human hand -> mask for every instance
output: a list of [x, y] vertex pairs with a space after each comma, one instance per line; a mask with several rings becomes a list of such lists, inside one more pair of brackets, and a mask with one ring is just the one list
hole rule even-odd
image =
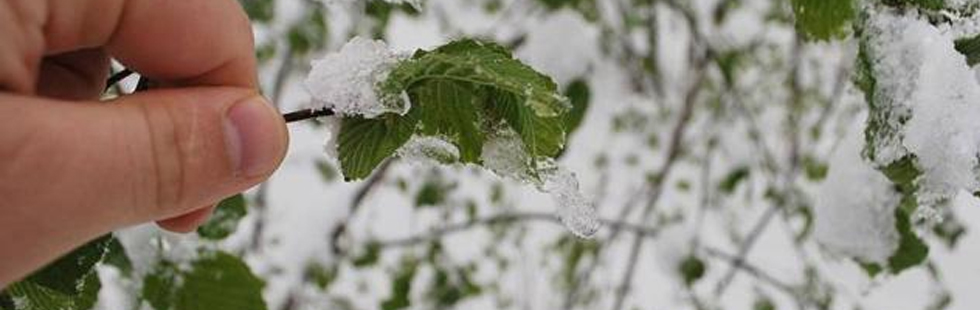
[[[64, 1], [38, 0], [7, 0], [0, 3], [0, 199], [0, 288], [85, 242], [117, 228], [157, 220], [160, 226], [175, 231], [191, 231], [207, 219], [216, 202], [265, 180], [281, 162], [287, 145], [287, 132], [281, 117], [258, 93], [251, 27], [236, 0], [86, 0]], [[110, 57], [163, 85], [156, 89], [106, 102], [98, 102], [108, 71]]]

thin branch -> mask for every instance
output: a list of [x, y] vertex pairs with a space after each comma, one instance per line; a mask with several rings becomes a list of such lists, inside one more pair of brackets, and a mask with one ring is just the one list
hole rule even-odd
[[344, 250], [339, 243], [347, 231], [349, 223], [356, 215], [363, 203], [369, 195], [385, 177], [391, 166], [392, 160], [390, 159], [385, 161], [380, 165], [372, 176], [362, 185], [353, 198], [348, 215], [344, 221], [340, 222], [336, 228], [330, 233], [330, 246], [334, 254], [339, 255], [344, 254]]
[[125, 69], [121, 71], [114, 74], [107, 79], [104, 91], [107, 91], [121, 81], [135, 73], [129, 69]]
[[[467, 231], [476, 228], [486, 226], [506, 223], [523, 222], [542, 222], [551, 223], [557, 225], [562, 225], [560, 221], [554, 214], [538, 212], [516, 212], [514, 213], [504, 213], [459, 223], [451, 224], [423, 233], [400, 239], [386, 240], [380, 241], [376, 243], [383, 247], [407, 247], [427, 243], [450, 235]], [[660, 231], [658, 229], [615, 220], [599, 219], [603, 226], [631, 232], [642, 237], [654, 237], [658, 235]]]
[[320, 117], [331, 116], [336, 115], [334, 111], [330, 109], [306, 109], [287, 113], [283, 114], [283, 119], [284, 117], [286, 123], [290, 123]]
[[[694, 107], [698, 101], [701, 88], [707, 77], [705, 68], [711, 56], [707, 52], [700, 59], [695, 61], [694, 69], [696, 76], [695, 80], [685, 95], [685, 102], [677, 123], [672, 131], [670, 143], [667, 150], [667, 156], [660, 172], [654, 178], [651, 183], [652, 188], [646, 205], [640, 218], [641, 221], [648, 219], [653, 212], [663, 191], [663, 184], [675, 165], [681, 153], [683, 139], [692, 118]], [[627, 294], [629, 293], [644, 239], [636, 236], [631, 245], [626, 267], [623, 278], [616, 292], [612, 310], [621, 310]]]

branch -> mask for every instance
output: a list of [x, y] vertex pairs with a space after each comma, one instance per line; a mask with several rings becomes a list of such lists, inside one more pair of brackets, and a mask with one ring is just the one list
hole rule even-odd
[[[479, 227], [505, 223], [522, 222], [542, 222], [551, 223], [557, 225], [562, 225], [560, 220], [554, 214], [538, 212], [509, 212], [463, 222], [447, 225], [439, 228], [433, 229], [428, 232], [400, 239], [379, 241], [377, 244], [383, 247], [407, 247], [422, 244], [454, 234], [464, 232]], [[646, 237], [655, 237], [660, 233], [659, 229], [647, 227], [640, 225], [615, 220], [599, 219], [604, 227], [610, 227], [631, 232], [639, 236]]]
[[349, 213], [346, 219], [337, 226], [330, 234], [330, 245], [334, 254], [339, 255], [344, 253], [344, 249], [340, 245], [340, 241], [346, 232], [350, 221], [357, 213], [364, 201], [384, 177], [391, 166], [392, 159], [387, 159], [377, 169], [373, 175], [364, 183], [355, 195], [352, 201]]

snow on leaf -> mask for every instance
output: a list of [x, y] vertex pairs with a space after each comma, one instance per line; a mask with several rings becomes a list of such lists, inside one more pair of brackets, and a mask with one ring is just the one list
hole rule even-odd
[[792, 5], [798, 31], [807, 38], [817, 40], [827, 40], [842, 36], [846, 30], [849, 22], [854, 16], [854, 4], [852, 0], [793, 0]]
[[390, 71], [399, 62], [399, 58], [384, 42], [354, 37], [337, 52], [325, 55], [322, 59], [313, 62], [312, 69], [305, 81], [305, 86], [312, 96], [314, 109], [332, 109], [336, 114], [346, 116], [362, 116], [366, 118], [374, 118], [386, 113], [406, 114], [410, 106], [407, 100], [381, 100], [376, 89], [381, 82], [385, 81]]

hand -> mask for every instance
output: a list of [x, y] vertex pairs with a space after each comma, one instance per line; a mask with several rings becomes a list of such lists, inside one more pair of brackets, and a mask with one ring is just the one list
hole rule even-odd
[[[176, 231], [191, 231], [206, 220], [216, 202], [265, 180], [284, 158], [288, 134], [280, 115], [256, 92], [257, 79], [250, 23], [235, 0], [72, 0], [0, 0], [0, 288], [91, 239], [121, 227], [158, 219], [159, 226]], [[98, 101], [108, 74], [109, 56], [164, 86], [157, 89], [107, 102]]]

